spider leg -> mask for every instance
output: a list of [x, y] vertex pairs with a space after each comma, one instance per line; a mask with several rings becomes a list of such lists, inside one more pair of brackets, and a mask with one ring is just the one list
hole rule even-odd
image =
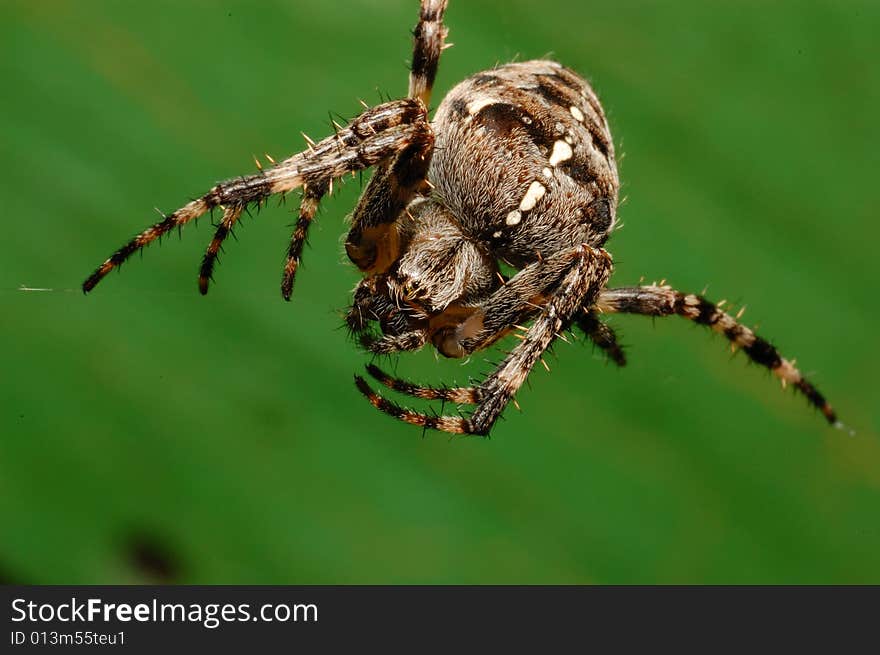
[[752, 361], [767, 368], [785, 384], [790, 383], [804, 395], [813, 406], [820, 410], [830, 424], [839, 425], [835, 412], [820, 392], [805, 378], [792, 362], [782, 357], [773, 345], [726, 313], [717, 305], [698, 295], [679, 292], [667, 286], [651, 285], [605, 289], [598, 298], [596, 305], [599, 310], [606, 313], [614, 312], [658, 316], [680, 315], [699, 324], [708, 326], [728, 339], [734, 348], [741, 348]]
[[281, 288], [282, 297], [288, 302], [291, 297], [295, 276], [298, 269], [303, 249], [307, 238], [308, 230], [316, 213], [321, 199], [327, 192], [329, 188], [329, 180], [320, 180], [315, 183], [304, 185], [303, 197], [299, 209], [299, 217], [293, 232], [288, 250], [286, 261], [282, 277]]
[[[474, 313], [453, 329], [434, 335], [434, 343], [442, 353], [448, 356], [460, 357], [489, 346], [504, 336], [513, 328], [527, 321], [540, 312], [565, 277], [577, 263], [583, 259], [586, 246], [577, 246], [533, 263], [525, 267], [480, 303]], [[594, 250], [595, 257], [610, 258], [604, 250]]]
[[363, 272], [371, 275], [385, 272], [397, 260], [402, 248], [402, 238], [396, 221], [416, 196], [430, 192], [427, 174], [433, 151], [433, 133], [428, 125], [423, 138], [414, 139], [393, 158], [382, 162], [377, 166], [352, 215], [352, 226], [346, 238], [345, 247], [350, 260]]
[[345, 320], [351, 335], [355, 336], [359, 335], [368, 329], [371, 321], [377, 321], [381, 318], [375, 307], [377, 295], [377, 278], [369, 277], [360, 280], [353, 294], [353, 302], [346, 315]]
[[143, 231], [114, 253], [86, 279], [83, 285], [83, 292], [91, 291], [106, 275], [136, 252], [175, 228], [179, 228], [218, 206], [239, 205], [243, 208], [252, 202], [259, 202], [271, 195], [289, 191], [309, 183], [313, 184], [340, 177], [346, 173], [361, 170], [393, 157], [416, 144], [434, 143], [425, 107], [418, 99], [404, 99], [387, 103], [366, 110], [334, 135], [256, 175], [220, 182], [202, 197], [192, 201]]
[[390, 376], [371, 363], [366, 368], [367, 372], [375, 379], [385, 386], [400, 393], [426, 400], [439, 400], [451, 402], [458, 404], [476, 404], [482, 399], [482, 390], [477, 387], [432, 387], [416, 385], [405, 380]]
[[[350, 333], [363, 348], [375, 354], [389, 354], [397, 352], [418, 350], [427, 342], [428, 334], [426, 329], [411, 321], [405, 312], [398, 308], [390, 298], [377, 294], [377, 287], [382, 284], [381, 276], [366, 278], [360, 281], [354, 292], [353, 302], [346, 316], [346, 323]], [[385, 334], [379, 337], [373, 335], [370, 331], [370, 324], [374, 321], [379, 322]]]
[[626, 363], [626, 355], [615, 334], [611, 327], [601, 321], [594, 311], [587, 311], [582, 309], [575, 318], [575, 323], [595, 345], [599, 348], [618, 366], [623, 367]]
[[439, 60], [448, 31], [442, 22], [443, 16], [448, 4], [447, 0], [422, 0], [421, 4], [419, 20], [413, 32], [414, 44], [409, 84], [409, 98], [420, 98], [424, 104], [428, 107]]
[[417, 329], [394, 335], [385, 335], [378, 338], [374, 337], [368, 333], [363, 332], [360, 337], [360, 342], [363, 347], [375, 354], [390, 354], [402, 351], [412, 351], [420, 349], [427, 342], [428, 334], [426, 330], [422, 329]]
[[[377, 409], [408, 423], [442, 431], [463, 434], [487, 435], [492, 426], [524, 381], [531, 369], [558, 334], [561, 329], [571, 321], [581, 306], [592, 304], [609, 277], [612, 267], [610, 256], [604, 251], [584, 245], [576, 248], [568, 269], [551, 292], [542, 310], [522, 340], [479, 387], [480, 400], [470, 417], [430, 416], [410, 410], [384, 398], [372, 390], [363, 378], [356, 376], [355, 381], [358, 388]], [[513, 284], [516, 276], [507, 284]]]
[[209, 283], [211, 279], [214, 265], [223, 242], [232, 231], [236, 223], [244, 210], [245, 206], [239, 203], [234, 203], [225, 207], [221, 221], [217, 226], [214, 236], [203, 257], [198, 281], [200, 291], [203, 295], [207, 294]]
[[[430, 193], [431, 186], [426, 177], [433, 150], [433, 133], [428, 139], [416, 140], [393, 159], [388, 159], [377, 167], [353, 214], [352, 227], [344, 244], [349, 257], [364, 273], [375, 274], [387, 271], [401, 252], [401, 239], [395, 221], [417, 195]], [[439, 59], [447, 32], [442, 20], [448, 0], [422, 0], [419, 21], [414, 31], [414, 46], [409, 88], [409, 97], [420, 102], [423, 107], [428, 106]]]

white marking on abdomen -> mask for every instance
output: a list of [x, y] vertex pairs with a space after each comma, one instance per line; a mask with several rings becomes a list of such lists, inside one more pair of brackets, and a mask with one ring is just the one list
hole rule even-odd
[[572, 157], [573, 153], [571, 146], [566, 142], [561, 140], [557, 140], [554, 145], [549, 161], [550, 165], [555, 167], [560, 163], [569, 159]]
[[583, 122], [585, 117], [581, 110], [576, 106], [572, 105], [570, 108], [570, 111], [573, 117], [579, 122]]
[[546, 188], [539, 181], [533, 181], [529, 187], [519, 206], [519, 210], [523, 212], [529, 211], [534, 208], [537, 203], [546, 193]]
[[497, 98], [489, 96], [480, 96], [468, 103], [467, 108], [469, 114], [473, 116], [474, 115], [487, 106], [500, 102]]

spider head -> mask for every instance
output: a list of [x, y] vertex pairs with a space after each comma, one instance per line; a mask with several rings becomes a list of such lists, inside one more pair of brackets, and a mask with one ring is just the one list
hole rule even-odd
[[[404, 218], [395, 225], [402, 248], [399, 255], [387, 271], [364, 278], [355, 291], [353, 304], [348, 316], [349, 327], [355, 332], [364, 332], [370, 322], [377, 322], [384, 335], [394, 336], [413, 331], [422, 331], [437, 344], [446, 340], [438, 334], [451, 323], [453, 314], [457, 324], [462, 315], [474, 311], [470, 308], [501, 285], [497, 263], [490, 253], [464, 233], [450, 211], [440, 203], [431, 199], [420, 199], [410, 205]], [[442, 348], [437, 346], [444, 355], [459, 356]]]

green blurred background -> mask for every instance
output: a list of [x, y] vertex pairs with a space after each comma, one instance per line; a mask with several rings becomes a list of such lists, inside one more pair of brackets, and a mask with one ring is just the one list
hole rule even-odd
[[[283, 156], [304, 147], [300, 133], [327, 135], [329, 110], [351, 117], [359, 103], [404, 94], [416, 0], [149, 2], [0, 1], [0, 191], [6, 228], [0, 246], [0, 364], [0, 579], [28, 583], [880, 583], [880, 415], [876, 385], [878, 117], [880, 113], [880, 5], [876, 2], [452, 2], [447, 19], [453, 44], [441, 62], [436, 101], [458, 80], [498, 62], [552, 55], [592, 80], [608, 112], [622, 162], [624, 228], [611, 239], [618, 285], [665, 278], [680, 288], [748, 304], [745, 317], [812, 376], [858, 436], [836, 431], [764, 371], [730, 355], [724, 340], [678, 319], [613, 318], [629, 347], [630, 365], [619, 371], [582, 343], [558, 344], [549, 375], [540, 366], [490, 440], [453, 439], [400, 424], [370, 408], [351, 382], [369, 359], [347, 340], [340, 316], [358, 276], [342, 255], [341, 238], [360, 186], [350, 182], [323, 207], [290, 305], [279, 299], [278, 284], [295, 203], [256, 215], [231, 243], [207, 298], [196, 292], [196, 269], [212, 231], [206, 220], [145, 253], [86, 297], [76, 290], [83, 277], [132, 234], [223, 178], [254, 170], [252, 154]], [[425, 382], [464, 380], [489, 368], [480, 355], [466, 365], [425, 352], [398, 358], [397, 373]], [[20, 284], [56, 292], [21, 292]]]

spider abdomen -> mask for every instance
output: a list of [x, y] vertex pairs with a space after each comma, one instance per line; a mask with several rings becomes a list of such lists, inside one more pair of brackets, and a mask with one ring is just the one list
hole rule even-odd
[[517, 266], [583, 242], [597, 247], [604, 243], [615, 222], [619, 184], [611, 136], [601, 105], [588, 83], [568, 69], [552, 61], [533, 61], [510, 64], [472, 76], [455, 87], [439, 106], [434, 123], [436, 146], [429, 174], [443, 200], [473, 239], [487, 242], [499, 256]]

